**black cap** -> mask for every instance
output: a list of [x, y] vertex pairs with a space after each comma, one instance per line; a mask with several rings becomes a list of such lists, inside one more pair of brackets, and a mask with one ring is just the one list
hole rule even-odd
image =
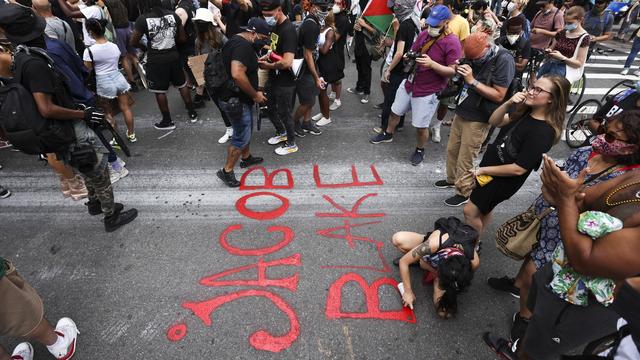
[[259, 3], [261, 10], [265, 10], [268, 11], [273, 10], [279, 7], [281, 7], [281, 0], [260, 0], [260, 3]]
[[46, 26], [45, 19], [35, 14], [33, 10], [27, 7], [16, 4], [8, 3], [0, 3], [0, 27], [4, 32], [8, 40], [15, 44], [23, 44], [37, 38], [43, 34]]
[[271, 32], [271, 28], [263, 18], [254, 17], [248, 20], [247, 26], [241, 26], [240, 29], [244, 31], [254, 32], [263, 35], [268, 36]]

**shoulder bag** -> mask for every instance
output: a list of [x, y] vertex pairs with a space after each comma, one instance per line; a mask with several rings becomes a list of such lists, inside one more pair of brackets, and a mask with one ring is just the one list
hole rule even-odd
[[[574, 68], [565, 64], [565, 76], [568, 81], [572, 84], [579, 80], [582, 76], [584, 71], [584, 64], [579, 68]], [[570, 59], [577, 59], [578, 52], [585, 37], [590, 35], [586, 32], [581, 35], [579, 40], [574, 51], [573, 55]]]
[[91, 69], [85, 81], [85, 85], [91, 92], [96, 93], [97, 89], [97, 82], [96, 75], [95, 64], [92, 52], [91, 51], [89, 46], [87, 49], [92, 65]]

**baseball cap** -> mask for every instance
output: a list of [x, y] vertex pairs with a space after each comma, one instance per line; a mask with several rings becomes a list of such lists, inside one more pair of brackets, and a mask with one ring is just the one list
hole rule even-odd
[[27, 7], [18, 4], [8, 3], [2, 3], [0, 6], [0, 27], [4, 32], [7, 39], [16, 44], [22, 44], [35, 39], [42, 35], [46, 26], [45, 19], [35, 14], [33, 10]]
[[451, 17], [451, 13], [448, 7], [443, 5], [437, 5], [433, 7], [428, 18], [426, 19], [426, 23], [431, 26], [435, 27], [441, 25], [442, 22], [449, 19]]
[[273, 10], [281, 6], [281, 0], [260, 0], [260, 3], [259, 3], [261, 10], [265, 10], [268, 11]]
[[537, 2], [536, 0], [536, 5], [542, 5], [552, 2], [549, 0], [538, 0]]
[[272, 32], [270, 27], [263, 18], [253, 17], [248, 22], [246, 26], [239, 27], [241, 30], [246, 31], [252, 32], [267, 36]]
[[214, 19], [213, 16], [212, 12], [210, 11], [206, 8], [200, 8], [196, 10], [196, 14], [193, 19], [193, 21], [199, 21], [212, 23], [213, 25], [217, 26], [217, 24]]
[[470, 59], [478, 59], [489, 45], [488, 34], [483, 32], [476, 32], [469, 35], [465, 40], [463, 44], [463, 49], [465, 58]]

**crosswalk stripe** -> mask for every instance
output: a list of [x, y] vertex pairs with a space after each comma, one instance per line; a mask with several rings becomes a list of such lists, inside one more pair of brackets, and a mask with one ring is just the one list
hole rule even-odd
[[591, 59], [598, 60], [626, 60], [628, 56], [628, 55], [621, 56], [615, 55], [594, 55], [590, 57], [590, 61]]

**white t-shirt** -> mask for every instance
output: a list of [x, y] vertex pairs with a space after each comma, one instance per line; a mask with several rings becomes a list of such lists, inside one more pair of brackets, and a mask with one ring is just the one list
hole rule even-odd
[[[89, 47], [93, 55], [94, 65], [96, 71], [96, 75], [103, 75], [114, 71], [118, 71], [118, 62], [121, 54], [119, 48], [114, 43], [109, 42], [102, 44], [95, 44]], [[86, 48], [83, 55], [83, 60], [88, 62], [92, 61]]]
[[[98, 5], [95, 5], [82, 8], [80, 10], [86, 19], [97, 19], [99, 20], [103, 18], [103, 14], [102, 11]], [[85, 25], [87, 20], [83, 20], [82, 24], [83, 30], [84, 42], [85, 46], [90, 46], [95, 44], [95, 40], [90, 36]]]

